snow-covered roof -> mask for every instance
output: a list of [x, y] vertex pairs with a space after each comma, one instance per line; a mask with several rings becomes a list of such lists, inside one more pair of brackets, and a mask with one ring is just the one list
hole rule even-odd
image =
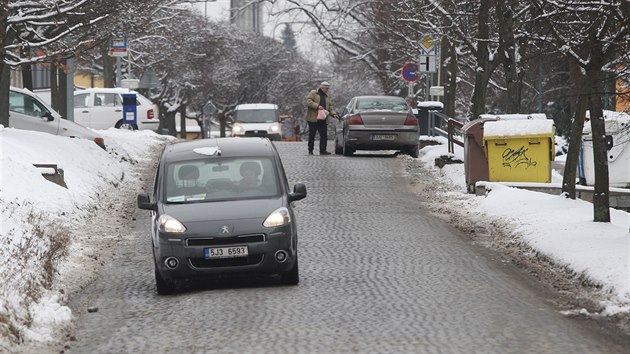
[[494, 137], [495, 138], [513, 136], [547, 136], [552, 137], [554, 133], [554, 124], [553, 120], [542, 120], [538, 119], [534, 120], [524, 119], [526, 120], [521, 119], [517, 120], [507, 120], [489, 121], [484, 124], [484, 138]]
[[483, 119], [486, 118], [492, 118], [500, 120], [507, 120], [530, 119], [528, 120], [537, 119], [547, 119], [546, 114], [542, 113], [530, 113], [526, 114], [483, 114], [479, 117]]
[[247, 110], [266, 109], [277, 109], [278, 107], [277, 105], [268, 103], [256, 103], [252, 104], [241, 104], [236, 107], [235, 110]]
[[431, 108], [438, 107], [443, 109], [444, 106], [442, 102], [438, 101], [421, 101], [417, 102], [417, 107], [429, 107]]

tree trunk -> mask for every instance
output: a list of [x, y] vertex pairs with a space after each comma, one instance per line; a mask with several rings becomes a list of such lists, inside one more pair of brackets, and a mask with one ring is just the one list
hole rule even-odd
[[607, 152], [605, 136], [605, 122], [603, 116], [601, 97], [602, 89], [602, 77], [598, 68], [592, 72], [586, 71], [590, 82], [589, 89], [589, 108], [592, 133], [593, 155], [595, 178], [595, 183], [593, 199], [594, 217], [594, 222], [610, 222], [609, 187], [609, 176]]
[[23, 87], [32, 91], [33, 89], [32, 65], [30, 64], [25, 64], [21, 66], [21, 70]]
[[58, 89], [59, 87], [58, 95], [58, 99], [59, 109], [56, 111], [64, 118], [68, 118], [67, 95], [67, 75], [63, 67], [57, 68], [59, 74], [58, 79]]
[[179, 114], [180, 112], [180, 138], [185, 139], [187, 139], [186, 122], [186, 105], [182, 103], [178, 109]]
[[451, 41], [446, 38], [442, 39], [442, 52], [447, 60], [443, 60], [444, 65], [443, 65], [441, 73], [443, 77], [441, 81], [444, 86], [444, 97], [443, 101], [444, 105], [444, 114], [450, 117], [455, 117], [455, 103], [457, 83], [457, 55], [455, 46]]
[[51, 106], [55, 111], [59, 112], [60, 105], [59, 94], [59, 82], [58, 67], [54, 62], [50, 64], [50, 74], [51, 96]]
[[10, 67], [7, 65], [3, 65], [2, 59], [0, 61], [0, 124], [6, 127], [10, 126], [9, 125], [9, 99], [10, 77], [10, 72], [9, 74]]
[[468, 119], [471, 120], [477, 119], [481, 114], [485, 113], [485, 103], [488, 83], [492, 73], [496, 67], [496, 60], [490, 60], [489, 52], [490, 34], [489, 22], [490, 8], [490, 0], [481, 0], [478, 15], [478, 34], [477, 47], [475, 51], [476, 63], [477, 67], [475, 71], [475, 83], [471, 100], [471, 108], [468, 114]]
[[227, 119], [226, 115], [222, 112], [221, 111], [218, 115], [220, 126], [220, 137], [226, 137], [226, 131], [225, 133], [227, 123]]
[[578, 98], [576, 107], [574, 113], [573, 123], [571, 127], [571, 134], [569, 138], [569, 145], [563, 175], [562, 190], [569, 198], [574, 199], [576, 198], [576, 192], [575, 187], [578, 162], [582, 139], [582, 134], [587, 106], [588, 104], [588, 94], [587, 81], [581, 76], [576, 81], [578, 89]]
[[518, 60], [516, 43], [514, 33], [514, 22], [512, 9], [506, 6], [505, 1], [497, 1], [497, 13], [499, 20], [499, 39], [504, 49], [499, 51], [498, 55], [503, 63], [505, 74], [507, 92], [506, 107], [505, 106], [506, 113], [520, 113], [521, 109], [521, 95], [522, 87], [518, 72], [518, 68], [519, 64]]
[[104, 88], [113, 88], [115, 81], [114, 62], [113, 58], [109, 56], [109, 48], [105, 45], [101, 54], [102, 54], [103, 76]]

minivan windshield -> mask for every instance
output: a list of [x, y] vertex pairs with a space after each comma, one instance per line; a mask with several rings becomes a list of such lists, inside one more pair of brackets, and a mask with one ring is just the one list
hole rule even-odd
[[273, 109], [247, 109], [243, 110], [236, 110], [236, 122], [243, 123], [272, 123], [278, 121], [278, 119], [276, 115], [277, 111]]
[[240, 157], [238, 158], [219, 158], [173, 162], [168, 165], [166, 171], [164, 190], [165, 199], [167, 203], [188, 203], [208, 201], [236, 200], [272, 197], [278, 195], [280, 188], [274, 164], [270, 158], [258, 157]]

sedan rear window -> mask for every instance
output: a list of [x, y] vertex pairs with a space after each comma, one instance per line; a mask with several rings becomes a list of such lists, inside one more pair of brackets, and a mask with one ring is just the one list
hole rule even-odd
[[235, 200], [272, 197], [278, 195], [279, 190], [277, 174], [272, 160], [268, 158], [257, 158], [216, 158], [201, 160], [175, 162], [168, 165], [166, 171], [164, 191], [165, 198], [167, 203], [184, 203], [226, 200]]
[[407, 103], [402, 98], [392, 97], [375, 97], [373, 98], [363, 98], [357, 101], [356, 108], [361, 111], [372, 110], [388, 110], [401, 112], [408, 111], [409, 107]]

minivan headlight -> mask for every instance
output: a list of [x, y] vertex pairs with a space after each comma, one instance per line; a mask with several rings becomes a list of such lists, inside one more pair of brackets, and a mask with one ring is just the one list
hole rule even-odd
[[240, 134], [244, 133], [244, 128], [242, 126], [235, 124], [232, 129], [232, 133], [235, 134]]
[[159, 230], [163, 232], [174, 233], [182, 233], [186, 231], [186, 227], [182, 223], [176, 219], [168, 215], [165, 214], [160, 216], [158, 221], [159, 225]]
[[279, 125], [278, 124], [274, 124], [272, 125], [271, 125], [269, 129], [270, 131], [271, 132], [276, 133], [280, 131]]
[[268, 227], [277, 227], [286, 225], [291, 222], [290, 217], [289, 210], [285, 207], [281, 207], [270, 214], [266, 219], [263, 224], [263, 226]]

